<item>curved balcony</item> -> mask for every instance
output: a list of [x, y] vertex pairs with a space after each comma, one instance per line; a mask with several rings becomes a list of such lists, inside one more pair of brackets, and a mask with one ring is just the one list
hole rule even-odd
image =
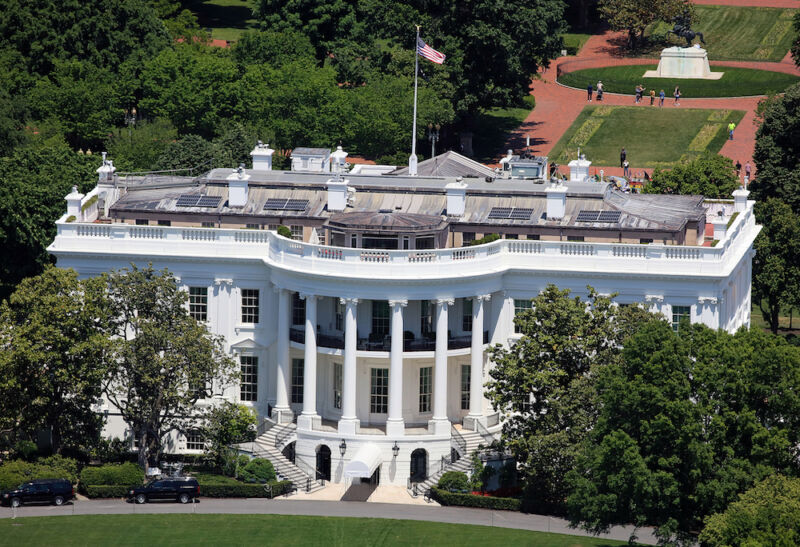
[[[389, 352], [391, 345], [391, 335], [373, 334], [366, 338], [358, 338], [357, 351]], [[413, 334], [407, 331], [404, 341], [403, 352], [430, 352], [435, 350], [435, 334], [431, 333], [431, 337], [413, 338]], [[318, 331], [316, 335], [317, 347], [344, 350], [344, 335], [337, 333], [332, 334]], [[471, 347], [471, 334], [448, 337], [448, 350], [465, 349]], [[290, 327], [290, 341], [301, 345], [305, 344], [305, 332], [303, 328]], [[483, 344], [489, 344], [489, 333], [487, 329], [483, 334]]]

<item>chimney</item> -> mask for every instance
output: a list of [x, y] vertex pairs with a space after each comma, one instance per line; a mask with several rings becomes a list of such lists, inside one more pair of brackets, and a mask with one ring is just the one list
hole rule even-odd
[[747, 207], [747, 199], [750, 192], [743, 187], [740, 187], [732, 193], [734, 200], [734, 208], [735, 212], [741, 213], [745, 211]]
[[346, 160], [348, 153], [343, 150], [340, 144], [336, 149], [331, 155], [331, 163], [330, 167], [332, 173], [340, 173], [346, 171]]
[[328, 211], [333, 212], [344, 211], [347, 205], [348, 199], [348, 186], [349, 180], [341, 178], [340, 172], [335, 179], [329, 179], [326, 184], [327, 188], [328, 202]]
[[466, 194], [466, 189], [468, 185], [462, 182], [462, 178], [458, 177], [457, 181], [446, 185], [446, 200], [447, 198], [446, 208], [448, 216], [459, 217], [463, 216], [465, 212]]
[[264, 144], [261, 140], [257, 141], [255, 148], [251, 152], [253, 167], [251, 168], [255, 171], [268, 171], [272, 170], [272, 157], [274, 153], [274, 150], [270, 148], [268, 144]]
[[585, 155], [580, 155], [578, 159], [570, 161], [568, 164], [570, 172], [570, 182], [584, 182], [589, 176], [589, 167], [591, 166], [592, 162], [585, 159]]
[[228, 185], [228, 207], [244, 207], [248, 199], [248, 182], [250, 175], [245, 173], [244, 164], [240, 164], [237, 170], [227, 177]]
[[724, 215], [724, 211], [720, 210], [711, 220], [713, 227], [713, 239], [721, 242], [725, 240], [728, 224], [730, 217]]
[[68, 217], [73, 216], [80, 221], [81, 217], [81, 202], [84, 196], [85, 195], [78, 192], [77, 186], [72, 186], [72, 192], [68, 195], [64, 197], [67, 203], [67, 213]]
[[109, 185], [113, 184], [113, 176], [115, 171], [115, 167], [113, 166], [113, 162], [107, 159], [107, 152], [102, 152], [102, 164], [96, 171], [98, 175], [98, 184], [103, 185]]
[[567, 186], [560, 183], [552, 184], [545, 189], [546, 197], [546, 213], [547, 219], [558, 220], [563, 218], [565, 214]]

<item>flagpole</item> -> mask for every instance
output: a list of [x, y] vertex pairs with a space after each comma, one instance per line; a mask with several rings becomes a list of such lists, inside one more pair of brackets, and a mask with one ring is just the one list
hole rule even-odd
[[418, 47], [420, 26], [416, 25], [416, 37], [414, 45], [415, 59], [414, 97], [413, 112], [412, 139], [412, 150], [409, 159], [409, 175], [416, 176], [417, 174], [416, 138], [417, 105], [418, 72], [419, 56]]

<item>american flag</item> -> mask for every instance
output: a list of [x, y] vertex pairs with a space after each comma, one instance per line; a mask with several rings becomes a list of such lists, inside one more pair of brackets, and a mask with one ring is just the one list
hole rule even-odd
[[421, 56], [435, 63], [439, 64], [443, 64], [445, 59], [445, 55], [434, 49], [428, 45], [420, 38], [418, 38], [417, 43], [417, 53]]

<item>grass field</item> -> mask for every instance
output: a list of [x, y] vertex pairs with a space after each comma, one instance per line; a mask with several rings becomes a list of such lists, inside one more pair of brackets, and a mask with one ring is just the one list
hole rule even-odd
[[563, 33], [562, 37], [565, 49], [567, 49], [569, 55], [577, 55], [591, 35], [582, 33]]
[[733, 67], [712, 67], [712, 71], [725, 73], [719, 80], [682, 79], [666, 78], [643, 78], [644, 71], [657, 69], [657, 64], [604, 67], [580, 70], [561, 75], [558, 79], [559, 83], [584, 90], [588, 83], [596, 84], [597, 80], [602, 80], [606, 92], [613, 93], [634, 94], [635, 85], [640, 84], [646, 86], [646, 94], [652, 88], [658, 93], [663, 88], [669, 101], [676, 84], [681, 87], [682, 98], [721, 97], [732, 97], [773, 94], [782, 92], [788, 87], [800, 81], [798, 77], [790, 74]]
[[744, 111], [732, 111], [667, 107], [662, 108], [646, 106], [628, 107], [600, 106], [589, 106], [584, 108], [550, 153], [551, 160], [563, 165], [576, 156], [578, 146], [595, 165], [608, 166], [619, 165], [619, 152], [622, 147], [626, 148], [628, 160], [632, 168], [668, 167], [682, 159], [694, 157], [705, 152], [717, 153], [722, 147], [727, 137], [725, 127], [730, 120], [738, 124], [744, 115]]
[[535, 107], [535, 100], [533, 96], [529, 96], [524, 99], [526, 107], [496, 108], [485, 111], [476, 117], [473, 134], [473, 143], [474, 159], [481, 162], [490, 163], [497, 161], [497, 156], [500, 151], [498, 148], [506, 141], [509, 133], [521, 126], [526, 118]]
[[200, 26], [211, 30], [212, 38], [233, 41], [237, 40], [243, 32], [256, 27], [256, 20], [252, 18], [251, 4], [250, 0], [190, 0], [188, 4], [189, 9], [197, 16]]
[[398, 520], [266, 515], [111, 515], [40, 517], [0, 520], [0, 536], [6, 545], [218, 545], [315, 545], [338, 546], [415, 545], [449, 545], [466, 546], [509, 545], [553, 547], [594, 547], [620, 545], [624, 543], [599, 539], [492, 527]]
[[[739, 60], [780, 61], [788, 52], [795, 35], [792, 25], [794, 10], [774, 8], [698, 5], [695, 7], [697, 15], [697, 23], [692, 28], [703, 33], [710, 60]], [[666, 31], [672, 28], [671, 24], [659, 23], [646, 31], [654, 45], [659, 46], [649, 53], [658, 56], [667, 41], [669, 45], [686, 44], [672, 35], [665, 41]]]

